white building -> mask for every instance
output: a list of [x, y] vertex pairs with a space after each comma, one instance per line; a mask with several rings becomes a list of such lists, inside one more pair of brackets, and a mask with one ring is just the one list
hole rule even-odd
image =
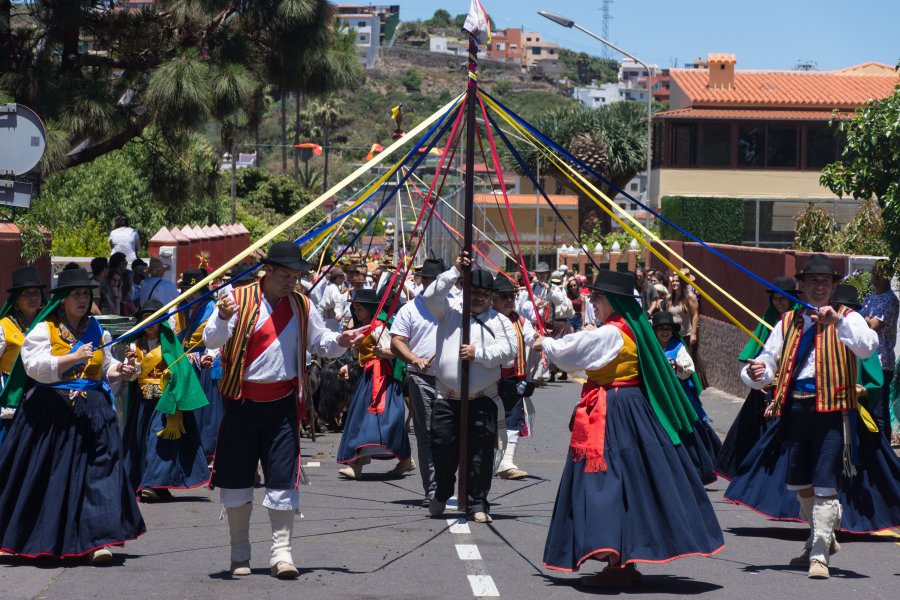
[[592, 81], [591, 86], [579, 87], [574, 88], [573, 93], [573, 97], [586, 107], [590, 109], [597, 109], [608, 104], [624, 100], [624, 88], [618, 83], [605, 83], [600, 85], [596, 85], [596, 81]]
[[368, 69], [373, 69], [379, 53], [381, 33], [381, 21], [379, 16], [375, 14], [369, 14], [359, 13], [357, 14], [341, 14], [340, 18], [344, 20], [356, 33], [356, 44], [361, 54], [360, 59], [362, 64]]

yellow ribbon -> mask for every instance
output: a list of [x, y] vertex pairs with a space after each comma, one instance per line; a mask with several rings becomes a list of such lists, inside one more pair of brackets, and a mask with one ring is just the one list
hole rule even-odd
[[[567, 177], [570, 181], [635, 239], [658, 258], [681, 278], [686, 285], [691, 285], [705, 299], [730, 321], [750, 337], [763, 346], [763, 342], [711, 297], [693, 281], [689, 279], [683, 271], [677, 267], [650, 244], [647, 240], [612, 211], [602, 202], [597, 199], [587, 188], [589, 188], [618, 210], [622, 209], [588, 181], [572, 167], [559, 158], [545, 145], [526, 129], [513, 119], [488, 97], [482, 96], [485, 102], [511, 126], [536, 148]], [[756, 319], [763, 322], [757, 315], [729, 296], [734, 302], [749, 312]], [[663, 243], [660, 244], [673, 255], [678, 256], [673, 250]], [[683, 262], [699, 273], [699, 271], [682, 258]], [[721, 292], [725, 292], [716, 286]], [[712, 282], [704, 276], [706, 280]]]
[[[329, 199], [334, 197], [341, 191], [365, 173], [377, 165], [401, 147], [408, 143], [452, 109], [460, 106], [466, 94], [461, 94], [420, 123], [406, 135], [397, 140], [383, 152], [378, 154], [330, 189], [244, 250], [239, 253], [177, 297], [144, 319], [118, 339], [123, 339], [160, 316], [225, 273], [232, 267], [248, 256], [270, 242]], [[400, 162], [389, 169], [387, 177], [394, 173], [399, 167]]]

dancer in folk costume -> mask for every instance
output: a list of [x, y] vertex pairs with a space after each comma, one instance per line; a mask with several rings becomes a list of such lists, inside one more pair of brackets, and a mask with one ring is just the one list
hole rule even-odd
[[400, 381], [394, 377], [394, 354], [390, 347], [389, 323], [384, 313], [374, 318], [380, 301], [374, 289], [364, 289], [355, 291], [351, 306], [356, 322], [372, 330], [362, 341], [358, 350], [358, 363], [364, 370], [355, 390], [348, 412], [337, 454], [337, 462], [346, 466], [338, 470], [340, 474], [351, 479], [360, 479], [362, 467], [373, 459], [396, 459], [400, 461], [388, 473], [397, 476], [415, 469], [405, 422], [405, 406]]
[[520, 437], [530, 437], [534, 413], [534, 408], [530, 398], [535, 385], [527, 379], [527, 360], [537, 335], [530, 322], [515, 312], [516, 288], [506, 276], [499, 274], [494, 281], [492, 308], [511, 321], [516, 333], [516, 356], [511, 366], [502, 368], [498, 392], [503, 403], [505, 426], [500, 432], [501, 438], [500, 456], [496, 466], [497, 475], [502, 479], [518, 480], [527, 477], [527, 472], [518, 468], [514, 462], [515, 451]]
[[270, 247], [265, 263], [265, 276], [222, 297], [207, 324], [202, 336], [206, 346], [213, 349], [221, 348], [223, 374], [219, 387], [225, 399], [225, 412], [220, 429], [210, 485], [219, 488], [230, 528], [232, 576], [250, 575], [249, 523], [252, 509], [254, 481], [258, 463], [262, 465], [266, 487], [263, 505], [268, 509], [273, 541], [269, 563], [272, 575], [279, 578], [294, 578], [299, 575], [291, 556], [291, 539], [295, 512], [299, 511], [300, 450], [298, 390], [302, 389], [307, 352], [335, 359], [358, 340], [362, 332], [350, 330], [339, 334], [329, 331], [308, 299], [294, 291], [300, 274], [310, 268], [295, 245], [289, 242], [277, 242]]
[[[216, 448], [216, 440], [224, 412], [224, 404], [218, 388], [222, 370], [218, 350], [207, 350], [203, 338], [204, 329], [215, 309], [215, 298], [210, 295], [189, 308], [178, 312], [170, 319], [170, 323], [182, 347], [182, 351], [193, 366], [202, 388], [206, 395], [208, 403], [194, 411], [194, 418], [199, 430], [203, 451], [207, 459], [211, 460]], [[181, 277], [180, 288], [183, 293], [204, 279], [208, 274], [205, 269], [186, 270]], [[209, 287], [205, 286], [182, 300], [181, 304], [187, 304], [209, 292]]]
[[[209, 472], [194, 415], [195, 410], [206, 405], [208, 401], [192, 367], [186, 359], [174, 334], [166, 321], [149, 326], [140, 333], [131, 346], [142, 366], [138, 378], [129, 384], [123, 435], [124, 459], [131, 483], [141, 501], [150, 502], [172, 498], [170, 489], [186, 489], [198, 487], [208, 482]], [[135, 315], [139, 322], [164, 306], [160, 301], [152, 300]]]
[[[756, 443], [766, 430], [770, 422], [764, 416], [764, 412], [772, 393], [774, 386], [770, 384], [761, 390], [751, 389], [727, 434], [716, 459], [716, 473], [729, 480], [733, 478], [738, 468]], [[774, 288], [767, 290], [769, 297], [769, 305], [762, 319], [771, 327], [759, 323], [753, 335], [764, 344], [774, 326], [780, 321], [781, 315], [795, 307], [793, 302], [779, 292], [784, 291], [796, 297], [799, 293], [795, 279], [789, 276], [779, 276], [772, 281]], [[752, 339], [748, 341], [738, 359], [741, 363], [754, 358], [764, 349], [756, 340]]]
[[651, 330], [644, 311], [634, 298], [634, 275], [603, 270], [589, 287], [599, 328], [571, 334], [557, 341], [540, 337], [535, 341], [555, 364], [568, 371], [585, 370], [588, 378], [571, 422], [572, 436], [543, 554], [546, 568], [577, 572], [588, 559], [605, 560], [610, 564], [600, 574], [582, 579], [582, 585], [604, 587], [628, 586], [640, 580], [635, 562], [660, 563], [688, 556], [710, 556], [722, 550], [723, 538], [714, 510], [681, 440], [689, 436], [697, 418]]
[[[779, 422], [766, 432], [742, 464], [726, 492], [726, 499], [752, 507], [765, 514], [770, 514], [767, 502], [781, 497], [780, 487], [796, 492], [800, 517], [811, 522], [811, 536], [799, 561], [807, 561], [809, 578], [827, 578], [830, 555], [835, 551], [834, 531], [841, 523], [842, 504], [839, 498], [842, 476], [851, 477], [855, 474], [852, 458], [852, 417], [857, 411], [857, 360], [871, 357], [877, 350], [878, 338], [858, 313], [844, 306], [834, 309], [829, 302], [840, 278], [828, 256], [816, 254], [811, 256], [797, 277], [804, 298], [815, 310], [796, 309], [785, 313], [768, 338], [762, 353], [741, 370], [741, 378], [749, 386], [757, 390], [777, 380], [773, 398], [766, 410], [766, 417], [779, 417]], [[785, 470], [774, 469], [780, 463]], [[786, 453], [786, 462], [779, 460]]]
[[698, 418], [692, 425], [692, 437], [685, 441], [685, 446], [698, 469], [702, 481], [706, 486], [716, 480], [715, 461], [722, 445], [717, 433], [712, 429], [711, 420], [703, 408], [699, 397], [703, 389], [695, 370], [695, 365], [679, 333], [680, 325], [668, 311], [654, 313], [652, 320], [652, 327], [668, 361], [672, 366], [680, 383]]
[[89, 312], [97, 285], [82, 268], [61, 272], [50, 302], [37, 316], [0, 398], [0, 405], [19, 408], [0, 454], [0, 551], [30, 558], [47, 556], [59, 558], [89, 556], [93, 564], [107, 563], [113, 558], [108, 546], [117, 546], [146, 532], [122, 459], [122, 445], [112, 395], [106, 382], [128, 381], [139, 373], [130, 355], [123, 364], [112, 357], [109, 348], [98, 349], [107, 335]]
[[[0, 391], [5, 386], [26, 334], [30, 328], [44, 301], [43, 290], [48, 286], [41, 282], [36, 268], [29, 266], [16, 269], [12, 274], [12, 286], [7, 290], [10, 295], [0, 310]], [[0, 413], [0, 445], [1, 445], [16, 412], [14, 408], [1, 408]]]
[[[884, 383], [878, 356], [876, 352], [862, 360], [852, 350], [871, 343], [865, 330], [857, 327], [858, 292], [851, 286], [837, 285], [831, 299], [832, 308], [845, 319], [836, 326], [809, 326], [808, 331], [816, 330], [816, 348], [804, 352], [819, 352], [806, 363], [785, 360], [782, 368], [798, 370], [792, 390], [809, 384], [804, 380], [811, 367], [835, 351], [830, 345], [820, 346], [820, 337], [829, 337], [829, 327], [837, 328], [838, 344], [849, 346], [844, 362], [832, 361], [827, 364], [841, 366], [848, 371], [844, 379], [855, 382], [853, 393], [857, 401], [856, 410], [814, 413], [806, 405], [816, 398], [796, 398], [804, 392], [789, 392], [791, 411], [782, 405], [780, 418], [774, 415], [782, 373], [790, 373], [780, 370], [775, 394], [767, 409], [771, 424], [740, 466], [725, 495], [727, 500], [746, 506], [772, 519], [810, 522], [812, 529], [801, 554], [791, 559], [790, 565], [809, 569], [809, 577], [824, 578], [829, 576], [827, 561], [842, 548], [829, 527], [855, 533], [869, 533], [900, 526], [900, 460], [880, 433], [867, 408], [872, 398], [877, 398]], [[808, 444], [814, 456], [813, 487], [790, 484], [805, 446], [797, 447], [797, 436], [820, 435], [820, 442]], [[821, 301], [812, 299], [822, 285], [800, 284], [811, 304], [818, 306]], [[771, 335], [783, 331], [797, 315], [786, 313]], [[807, 265], [804, 270], [825, 272], [831, 265], [822, 261], [821, 265]], [[832, 386], [816, 372], [814, 383], [827, 391]], [[834, 489], [819, 485], [823, 477], [830, 477], [838, 483]], [[805, 346], [801, 340], [795, 356], [801, 357]], [[830, 475], [826, 469], [837, 471], [837, 476]], [[822, 426], [833, 420], [830, 428]], [[829, 459], [838, 465], [825, 463]]]

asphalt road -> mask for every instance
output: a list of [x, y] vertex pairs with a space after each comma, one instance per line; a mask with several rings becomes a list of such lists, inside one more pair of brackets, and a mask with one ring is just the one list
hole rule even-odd
[[[175, 502], [141, 505], [149, 533], [115, 551], [115, 561], [108, 567], [90, 567], [83, 562], [17, 561], [0, 567], [0, 598], [61, 600], [105, 598], [228, 599], [302, 598], [307, 599], [458, 599], [492, 597], [542, 600], [580, 598], [594, 594], [632, 594], [647, 598], [699, 597], [712, 599], [781, 598], [850, 599], [897, 598], [900, 587], [900, 535], [838, 536], [844, 549], [832, 559], [832, 579], [825, 581], [808, 580], [805, 572], [787, 567], [788, 559], [798, 553], [806, 536], [805, 526], [773, 522], [722, 500], [725, 481], [708, 486], [725, 537], [726, 548], [714, 558], [689, 558], [662, 565], [641, 565], [644, 581], [626, 592], [586, 590], [577, 586], [578, 577], [542, 569], [542, 551], [568, 441], [567, 422], [581, 386], [573, 380], [537, 389], [534, 400], [538, 411], [535, 435], [521, 443], [516, 462], [531, 475], [518, 482], [495, 480], [491, 494], [493, 525], [457, 522], [448, 510], [447, 519], [431, 519], [419, 504], [422, 493], [417, 471], [393, 480], [383, 475], [393, 463], [370, 464], [360, 482], [340, 479], [334, 459], [340, 435], [321, 435], [316, 443], [304, 440], [304, 462], [312, 484], [302, 489], [303, 519], [297, 518], [294, 534], [294, 558], [302, 574], [297, 581], [278, 581], [267, 574], [270, 531], [266, 512], [258, 503], [252, 516], [253, 576], [233, 581], [228, 574], [228, 532], [216, 494], [204, 489], [176, 493]], [[703, 399], [718, 431], [723, 437], [742, 400], [709, 390]], [[601, 567], [601, 563], [588, 563], [582, 573], [590, 574]], [[597, 526], [602, 526], [603, 515], [597, 515]]]

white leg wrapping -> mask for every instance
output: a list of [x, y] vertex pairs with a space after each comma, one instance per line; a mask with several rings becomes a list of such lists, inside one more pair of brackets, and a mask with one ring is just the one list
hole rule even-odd
[[252, 503], [247, 503], [238, 507], [226, 507], [226, 511], [230, 534], [231, 556], [230, 561], [236, 563], [249, 561], [251, 557], [251, 548], [249, 538], [249, 526], [252, 509]]
[[518, 431], [507, 430], [506, 434], [507, 440], [506, 446], [503, 452], [502, 458], [498, 467], [497, 471], [504, 471], [517, 468], [517, 467], [514, 463], [514, 456], [520, 435]]
[[805, 544], [805, 548], [809, 549], [813, 546], [814, 532], [812, 521], [812, 515], [815, 498], [814, 496], [803, 497], [798, 494], [797, 498], [800, 505], [800, 515], [802, 519], [810, 523], [810, 531], [809, 536]]
[[268, 509], [269, 518], [271, 523], [273, 544], [271, 550], [270, 567], [277, 565], [278, 562], [287, 562], [293, 565], [291, 543], [291, 539], [293, 528], [294, 516], [294, 512], [290, 510], [280, 510]]
[[812, 512], [813, 532], [813, 542], [810, 554], [810, 560], [818, 560], [828, 566], [828, 561], [835, 528], [839, 524], [841, 516], [841, 507], [838, 499], [816, 497]]

